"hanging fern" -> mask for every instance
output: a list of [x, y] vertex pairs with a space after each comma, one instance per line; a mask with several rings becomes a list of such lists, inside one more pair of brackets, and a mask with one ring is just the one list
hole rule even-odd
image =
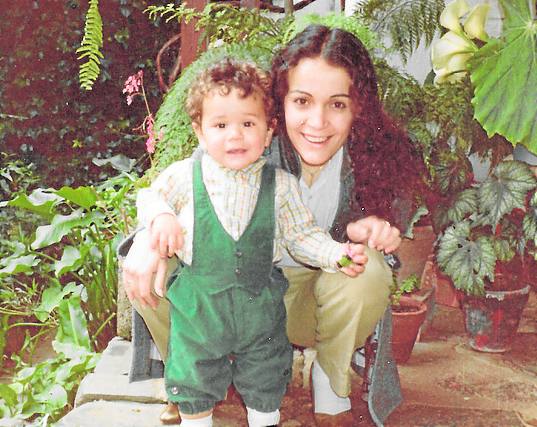
[[430, 44], [439, 26], [439, 17], [445, 6], [444, 0], [367, 0], [356, 8], [354, 14], [369, 24], [374, 31], [382, 35], [389, 35], [392, 43], [392, 48], [400, 54], [405, 63], [411, 54], [418, 46], [423, 37], [427, 46]]
[[100, 50], [103, 44], [102, 19], [98, 7], [98, 0], [89, 0], [89, 8], [85, 20], [84, 36], [80, 47], [75, 51], [82, 54], [77, 59], [87, 58], [86, 62], [80, 65], [79, 72], [80, 87], [86, 90], [91, 90], [100, 73], [100, 58], [104, 58]]

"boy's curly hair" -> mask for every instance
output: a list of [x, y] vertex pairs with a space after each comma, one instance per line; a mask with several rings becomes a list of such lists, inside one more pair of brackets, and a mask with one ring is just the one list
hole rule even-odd
[[270, 93], [270, 74], [252, 62], [241, 61], [231, 58], [225, 58], [222, 62], [215, 64], [204, 70], [200, 73], [189, 90], [186, 100], [186, 110], [190, 117], [193, 123], [201, 123], [202, 115], [202, 106], [204, 98], [213, 90], [217, 89], [219, 94], [224, 96], [229, 94], [232, 89], [238, 89], [241, 98], [245, 98], [253, 94], [261, 96], [268, 122], [272, 121], [273, 115], [273, 102]]

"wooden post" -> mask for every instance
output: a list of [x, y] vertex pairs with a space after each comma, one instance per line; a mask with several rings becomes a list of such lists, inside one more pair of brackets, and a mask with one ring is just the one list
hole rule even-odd
[[[199, 38], [199, 32], [195, 30], [196, 19], [192, 19], [187, 25], [183, 20], [181, 23], [181, 37], [180, 60], [181, 69], [184, 69], [195, 60], [198, 48]], [[202, 11], [205, 6], [208, 2], [208, 0], [188, 0], [185, 4], [189, 7], [199, 11]], [[202, 44], [202, 48], [206, 47], [204, 41]]]
[[240, 7], [245, 8], [250, 8], [254, 9], [255, 8], [259, 9], [260, 7], [260, 0], [240, 0]]

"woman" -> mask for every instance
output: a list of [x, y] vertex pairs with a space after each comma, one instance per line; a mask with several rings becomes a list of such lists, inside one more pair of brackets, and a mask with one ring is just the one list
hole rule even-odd
[[[353, 178], [362, 176], [367, 166], [353, 162], [363, 144], [375, 145], [382, 144], [384, 138], [399, 138], [404, 146], [408, 141], [383, 113], [377, 94], [377, 82], [369, 55], [359, 40], [346, 31], [311, 25], [289, 43], [272, 61], [273, 91], [279, 122], [279, 134], [273, 142], [271, 156], [275, 162], [299, 177], [304, 200], [314, 214], [319, 225], [329, 230], [336, 240], [350, 240], [368, 245], [368, 262], [364, 272], [356, 278], [349, 278], [340, 273], [325, 273], [299, 264], [287, 256], [279, 263], [290, 284], [285, 300], [288, 316], [288, 332], [291, 343], [316, 349], [317, 357], [312, 370], [312, 383], [315, 417], [319, 425], [354, 425], [349, 397], [351, 360], [356, 349], [362, 346], [384, 314], [388, 301], [391, 272], [381, 252], [390, 253], [400, 245], [399, 230], [383, 220], [373, 216], [363, 218], [362, 207], [358, 202], [360, 182]], [[124, 282], [129, 298], [151, 308], [138, 307], [163, 353], [167, 336], [166, 303], [158, 303], [158, 299], [151, 291], [152, 275], [156, 272], [157, 293], [162, 294], [166, 262], [159, 258], [157, 250], [150, 250], [148, 240], [138, 239], [124, 262]], [[385, 412], [389, 412], [397, 402], [398, 393], [394, 393], [395, 402]], [[396, 371], [393, 386], [398, 390]], [[387, 366], [393, 366], [393, 361], [386, 359]]]

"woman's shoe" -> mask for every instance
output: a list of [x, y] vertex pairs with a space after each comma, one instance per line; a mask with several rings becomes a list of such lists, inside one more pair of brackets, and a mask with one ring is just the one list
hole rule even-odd
[[165, 408], [160, 416], [161, 423], [165, 425], [178, 424], [181, 422], [178, 405], [169, 401]]

